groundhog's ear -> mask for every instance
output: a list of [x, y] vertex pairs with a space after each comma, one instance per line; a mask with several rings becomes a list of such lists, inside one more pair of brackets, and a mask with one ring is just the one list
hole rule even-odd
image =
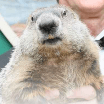
[[31, 20], [32, 15], [30, 15], [27, 20], [26, 23], [27, 25]]
[[75, 14], [79, 20], [80, 18], [81, 20], [81, 18], [77, 11], [75, 10], [74, 9]]
[[72, 16], [72, 18], [76, 19], [80, 19], [80, 17], [77, 12], [78, 11], [76, 11], [69, 7], [66, 7], [66, 9], [70, 11]]

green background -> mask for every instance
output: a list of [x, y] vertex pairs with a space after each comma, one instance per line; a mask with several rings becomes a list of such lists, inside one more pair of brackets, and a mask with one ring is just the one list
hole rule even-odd
[[8, 51], [12, 48], [12, 46], [8, 40], [6, 38], [0, 30], [0, 55]]

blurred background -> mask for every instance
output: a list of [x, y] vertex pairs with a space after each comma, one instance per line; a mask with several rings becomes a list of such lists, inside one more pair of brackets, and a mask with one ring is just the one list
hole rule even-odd
[[0, 12], [1, 14], [9, 25], [12, 25], [18, 23], [25, 23], [28, 17], [31, 13], [33, 11], [38, 8], [43, 7], [48, 7], [56, 4], [56, 0], [0, 0]]

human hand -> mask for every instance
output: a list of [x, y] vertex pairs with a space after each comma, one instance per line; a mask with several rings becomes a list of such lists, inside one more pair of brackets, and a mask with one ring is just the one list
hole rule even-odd
[[[95, 89], [91, 86], [89, 85], [90, 86], [85, 86], [71, 91], [67, 92], [66, 96], [68, 96], [66, 97], [70, 99], [71, 98], [81, 98], [87, 100], [85, 101], [78, 102], [74, 103], [68, 103], [71, 104], [97, 104], [96, 93]], [[51, 100], [55, 98], [58, 98], [60, 94], [58, 90], [56, 89], [50, 89], [52, 90], [47, 90], [46, 93], [45, 97], [47, 100]]]
[[[74, 103], [68, 103], [71, 104], [98, 104], [96, 96], [97, 96], [95, 89], [90, 85], [86, 86], [84, 86], [80, 88], [74, 89], [70, 91], [69, 90], [66, 94], [66, 97], [70, 99], [73, 98], [71, 99], [77, 98], [81, 98], [86, 100], [87, 101], [83, 101]], [[58, 98], [60, 94], [60, 92], [56, 89], [50, 89], [52, 90], [48, 90], [47, 89], [46, 94], [45, 96], [47, 100], [51, 100], [55, 98]], [[102, 76], [101, 79], [102, 79], [102, 83], [104, 83], [104, 76]]]

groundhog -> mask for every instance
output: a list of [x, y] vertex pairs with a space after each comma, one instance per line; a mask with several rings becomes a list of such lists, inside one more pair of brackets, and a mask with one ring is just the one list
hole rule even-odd
[[[22, 36], [21, 36], [17, 46], [16, 46], [9, 63], [7, 65], [3, 70], [1, 73], [1, 89], [2, 103], [5, 104], [69, 104], [67, 103], [83, 100], [81, 99], [78, 100], [74, 99], [67, 99], [66, 94], [69, 91], [73, 89], [88, 85], [90, 85], [94, 86], [98, 93], [100, 92], [99, 96], [98, 97], [99, 104], [103, 104], [101, 100], [101, 91], [102, 83], [100, 70], [99, 65], [99, 48], [97, 44], [96, 44], [91, 36], [89, 31], [85, 24], [81, 22], [79, 16], [74, 11], [67, 7], [59, 5], [55, 6], [46, 8], [41, 8], [34, 11], [30, 16], [27, 22], [27, 26]], [[54, 89], [54, 88], [59, 90], [60, 94], [59, 97], [52, 100], [48, 100], [45, 98], [45, 94], [46, 90], [50, 89]]]

